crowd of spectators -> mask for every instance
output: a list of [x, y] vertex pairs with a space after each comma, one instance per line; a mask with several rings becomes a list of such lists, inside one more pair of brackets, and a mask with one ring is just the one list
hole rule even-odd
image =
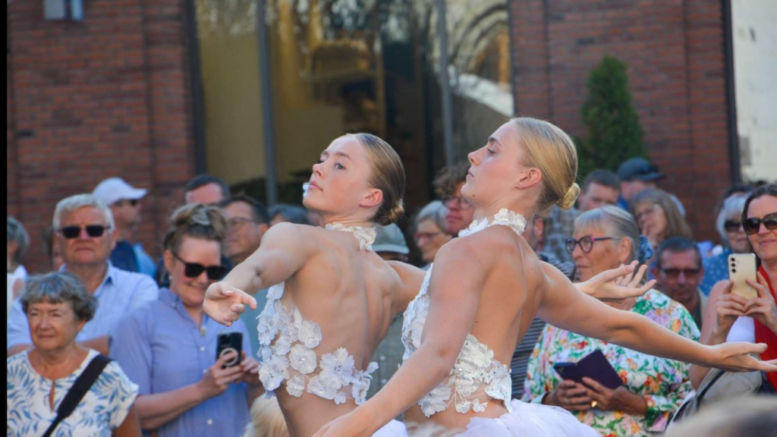
[[[317, 225], [317, 218], [301, 206], [279, 204], [269, 208], [246, 194], [232, 195], [228, 186], [215, 176], [199, 175], [186, 184], [181, 206], [171, 215], [161, 258], [155, 261], [137, 240], [144, 198], [154, 194], [114, 177], [102, 181], [92, 192], [62, 199], [54, 209], [50, 226], [43, 234], [52, 273], [29, 276], [22, 263], [31, 240], [21, 222], [7, 217], [7, 311], [8, 435], [26, 435], [49, 426], [64, 395], [99, 356], [108, 363], [84, 402], [59, 426], [69, 426], [75, 436], [109, 431], [116, 435], [190, 436], [289, 435], [275, 398], [264, 399], [258, 377], [256, 319], [266, 301], [265, 292], [257, 293], [258, 309], [246, 311], [230, 328], [212, 321], [201, 309], [206, 288], [256, 251], [269, 227], [282, 222]], [[762, 359], [777, 359], [777, 313], [773, 285], [777, 279], [777, 185], [733, 185], [722, 197], [716, 210], [711, 212], [720, 241], [696, 241], [680, 199], [657, 186], [664, 175], [643, 157], [624, 161], [616, 173], [599, 168], [586, 176], [576, 206], [566, 211], [556, 207], [529, 220], [523, 236], [540, 258], [576, 281], [584, 281], [599, 273], [636, 260], [649, 266], [649, 276], [658, 282], [643, 296], [605, 304], [644, 316], [685, 337], [711, 345], [735, 340], [767, 343]], [[605, 436], [646, 436], [667, 431], [677, 410], [701, 388], [716, 384], [709, 369], [651, 356], [556, 328], [536, 317], [518, 344], [511, 363], [514, 398], [565, 408]], [[474, 208], [460, 195], [468, 172], [468, 162], [441, 169], [433, 184], [438, 199], [418, 209], [403, 230], [396, 225], [378, 227], [373, 250], [387, 261], [411, 262], [428, 270], [438, 250], [473, 222]], [[591, 380], [565, 380], [554, 370], [554, 362], [575, 362], [599, 349], [624, 383], [615, 390]], [[372, 359], [380, 364], [368, 393], [371, 397], [389, 380], [402, 361], [402, 315], [398, 315]], [[750, 285], [759, 296], [749, 300], [731, 292], [728, 255], [751, 253], [758, 258], [760, 280]], [[242, 354], [216, 357], [217, 337], [225, 332], [242, 334]], [[777, 375], [754, 375], [757, 387], [749, 392], [765, 393], [777, 386]], [[224, 367], [232, 359], [238, 365]]]

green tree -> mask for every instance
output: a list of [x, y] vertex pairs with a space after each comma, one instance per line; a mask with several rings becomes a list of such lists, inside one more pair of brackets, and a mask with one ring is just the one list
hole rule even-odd
[[628, 86], [627, 64], [613, 57], [605, 56], [601, 62], [591, 73], [586, 84], [588, 96], [581, 109], [583, 122], [587, 129], [585, 138], [576, 138], [578, 149], [580, 178], [585, 177], [590, 171], [599, 168], [615, 171], [622, 162], [631, 157], [647, 157], [647, 152], [643, 142], [643, 131], [639, 124], [639, 118], [632, 104], [632, 96]]

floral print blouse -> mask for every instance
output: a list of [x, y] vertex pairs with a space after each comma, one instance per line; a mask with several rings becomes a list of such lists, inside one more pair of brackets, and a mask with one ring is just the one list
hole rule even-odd
[[[649, 436], [653, 433], [663, 432], [672, 416], [683, 400], [692, 390], [688, 373], [690, 364], [648, 355], [613, 344], [560, 329], [547, 324], [534, 349], [529, 364], [525, 383], [523, 400], [540, 404], [545, 394], [551, 392], [562, 380], [552, 367], [557, 362], [576, 362], [597, 349], [601, 350], [617, 372], [630, 392], [644, 396], [648, 407], [646, 416], [634, 416], [615, 411], [604, 411], [597, 409], [577, 412], [576, 416], [581, 422], [592, 427], [606, 437], [627, 436]], [[698, 341], [700, 333], [690, 314], [683, 306], [656, 290], [651, 290], [639, 297], [630, 311], [644, 316], [684, 337]]]
[[[88, 356], [74, 372], [67, 376], [53, 381], [56, 385], [53, 406], [49, 401], [52, 381], [43, 377], [34, 370], [28, 358], [28, 350], [7, 359], [7, 437], [34, 437], [42, 435], [56, 417], [56, 411], [67, 393], [92, 359], [98, 355], [94, 350], [89, 350]], [[123, 423], [137, 396], [138, 386], [131, 382], [116, 362], [112, 361], [107, 365], [73, 413], [60, 423], [53, 433], [53, 437], [111, 437], [114, 430]]]

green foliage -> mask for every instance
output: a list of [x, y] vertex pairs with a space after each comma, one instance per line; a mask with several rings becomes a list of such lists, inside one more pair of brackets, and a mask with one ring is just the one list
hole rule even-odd
[[639, 124], [639, 118], [632, 104], [632, 95], [628, 88], [627, 66], [624, 62], [606, 55], [601, 63], [591, 72], [586, 84], [588, 96], [581, 109], [583, 122], [587, 129], [585, 138], [574, 138], [578, 149], [580, 178], [584, 178], [590, 171], [599, 168], [608, 169], [615, 172], [621, 163], [631, 157], [647, 157], [647, 151], [643, 142], [643, 131]]

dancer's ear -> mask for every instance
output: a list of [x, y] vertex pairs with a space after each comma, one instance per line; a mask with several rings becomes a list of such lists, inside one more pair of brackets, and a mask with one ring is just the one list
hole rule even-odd
[[379, 207], [383, 200], [383, 194], [381, 190], [376, 188], [373, 188], [368, 190], [366, 194], [362, 199], [359, 204], [359, 206], [368, 208], [375, 207]]
[[536, 185], [540, 183], [542, 179], [542, 175], [541, 171], [537, 168], [533, 167], [527, 167], [520, 171], [518, 180], [515, 186], [516, 188], [523, 189], [529, 188]]

